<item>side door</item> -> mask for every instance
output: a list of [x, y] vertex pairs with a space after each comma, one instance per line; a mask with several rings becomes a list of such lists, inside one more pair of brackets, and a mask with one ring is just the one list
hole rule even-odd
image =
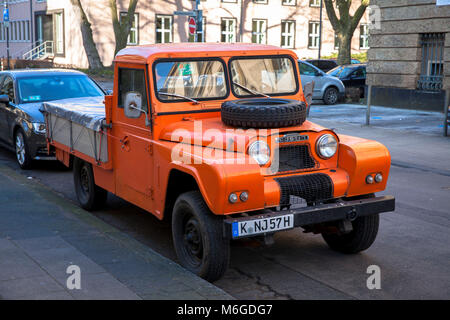
[[11, 117], [12, 117], [15, 106], [15, 98], [14, 83], [12, 77], [7, 75], [3, 77], [3, 81], [0, 80], [0, 94], [9, 96], [9, 103], [0, 103], [0, 139], [4, 142], [11, 144], [13, 138], [10, 134]]
[[[148, 211], [152, 211], [153, 206], [152, 171], [153, 166], [152, 147], [152, 130], [149, 120], [150, 110], [147, 65], [129, 65], [122, 67], [119, 63], [115, 68], [116, 78], [114, 90], [115, 94], [111, 116], [113, 125], [112, 130], [112, 151], [115, 175], [116, 189], [116, 194], [122, 198]], [[130, 105], [134, 108], [126, 108]]]

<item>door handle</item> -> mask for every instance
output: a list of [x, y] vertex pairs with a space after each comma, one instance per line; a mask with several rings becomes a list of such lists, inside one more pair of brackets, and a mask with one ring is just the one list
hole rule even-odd
[[126, 136], [120, 140], [121, 144], [121, 148], [126, 151], [129, 151], [129, 140], [128, 136]]

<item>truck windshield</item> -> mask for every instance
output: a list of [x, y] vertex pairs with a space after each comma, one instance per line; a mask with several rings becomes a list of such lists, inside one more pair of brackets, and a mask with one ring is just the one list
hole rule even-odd
[[18, 92], [21, 103], [25, 103], [40, 102], [73, 98], [90, 97], [103, 96], [104, 94], [102, 90], [88, 77], [83, 75], [46, 75], [42, 76], [36, 76], [18, 79]]
[[193, 99], [197, 100], [208, 99], [221, 99], [226, 97], [227, 93], [227, 86], [225, 78], [224, 65], [220, 60], [198, 60], [196, 61], [189, 61], [157, 62], [155, 66], [155, 80], [158, 98], [163, 101], [179, 101]]
[[230, 63], [231, 80], [233, 84], [233, 91], [235, 95], [240, 97], [244, 96], [267, 95], [274, 95], [293, 94], [297, 92], [298, 88], [296, 74], [292, 60], [286, 57], [273, 57], [268, 58], [241, 58], [233, 59]]

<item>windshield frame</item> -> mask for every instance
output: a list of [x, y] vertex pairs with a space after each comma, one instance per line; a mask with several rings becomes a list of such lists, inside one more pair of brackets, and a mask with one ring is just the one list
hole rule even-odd
[[[84, 77], [91, 81], [93, 85], [93, 87], [96, 87], [103, 95], [104, 96], [106, 95], [105, 91], [97, 82], [87, 75], [86, 74], [68, 73], [66, 74], [46, 74], [29, 76], [25, 76], [17, 77], [15, 80], [17, 88], [16, 93], [19, 103], [19, 104], [40, 103], [45, 103], [45, 102], [61, 100], [62, 99], [53, 100], [31, 101], [24, 101], [21, 94], [19, 87], [19, 81], [21, 80], [40, 79], [44, 77], [55, 76], [66, 77], [73, 76]], [[98, 96], [87, 96], [90, 97], [96, 97]], [[73, 99], [71, 98], [65, 98], [68, 99]], [[100, 94], [98, 97], [101, 97]]]
[[[228, 64], [228, 73], [231, 78], [231, 65], [234, 60], [247, 60], [279, 58], [288, 58], [292, 63], [295, 80], [296, 89], [292, 92], [285, 92], [272, 94], [263, 93], [273, 97], [285, 96], [296, 95], [299, 91], [299, 73], [298, 66], [296, 60], [292, 56], [288, 55], [259, 55], [255, 56], [234, 56], [229, 59]], [[231, 90], [234, 96], [240, 99], [250, 98], [261, 97], [261, 95], [238, 95], [234, 89], [234, 85], [230, 82]]]
[[224, 83], [226, 87], [226, 94], [222, 97], [213, 97], [207, 98], [191, 97], [189, 98], [201, 101], [226, 100], [230, 94], [230, 85], [227, 65], [224, 60], [219, 57], [197, 57], [193, 58], [159, 58], [152, 62], [152, 77], [154, 90], [154, 94], [157, 100], [162, 103], [173, 103], [188, 102], [192, 103], [192, 101], [187, 99], [176, 99], [170, 100], [162, 99], [158, 93], [157, 81], [156, 76], [156, 67], [158, 63], [171, 62], [180, 62], [203, 61], [217, 61], [222, 64], [224, 73], [225, 79]]

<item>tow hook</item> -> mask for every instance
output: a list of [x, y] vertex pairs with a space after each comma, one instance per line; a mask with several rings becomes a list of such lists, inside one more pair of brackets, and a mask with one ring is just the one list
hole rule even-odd
[[357, 212], [355, 207], [353, 207], [347, 214], [347, 219], [351, 221], [352, 221], [356, 220], [357, 216]]

